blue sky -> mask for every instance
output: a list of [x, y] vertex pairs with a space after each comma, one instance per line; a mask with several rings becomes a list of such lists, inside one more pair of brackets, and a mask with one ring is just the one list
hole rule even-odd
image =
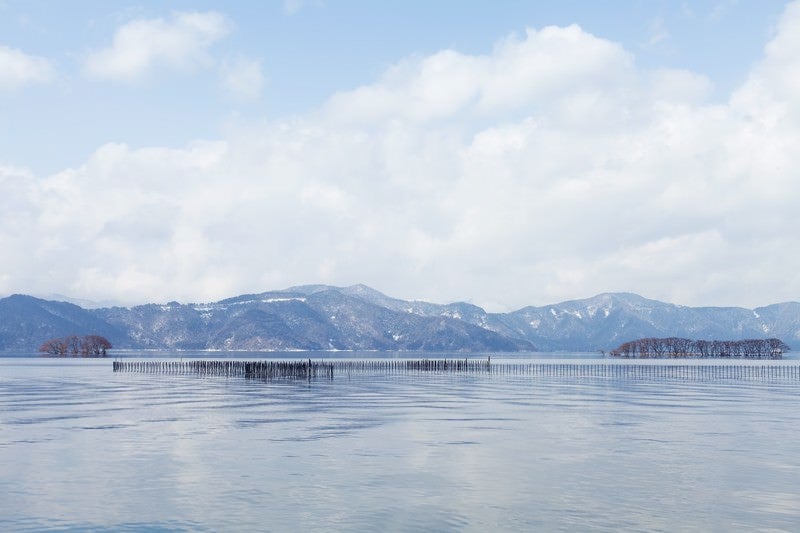
[[[131, 303], [149, 300], [201, 301], [302, 283], [367, 283], [396, 296], [440, 301], [467, 300], [499, 311], [620, 289], [685, 304], [756, 305], [798, 298], [800, 265], [783, 255], [780, 266], [772, 258], [796, 244], [793, 140], [797, 134], [794, 68], [797, 3], [728, 1], [390, 2], [299, 0], [280, 2], [53, 2], [0, 0], [0, 190], [0, 243], [7, 251], [0, 263], [0, 293], [58, 294]], [[761, 217], [743, 207], [749, 201]]]
[[[3, 45], [49, 59], [56, 70], [54, 83], [0, 95], [0, 110], [12, 128], [4, 128], [0, 138], [1, 159], [48, 173], [79, 163], [98, 146], [108, 141], [125, 142], [137, 146], [161, 145], [178, 146], [193, 139], [217, 137], [231, 120], [272, 120], [307, 111], [323, 104], [332, 93], [356, 87], [377, 78], [388, 66], [407, 56], [431, 54], [448, 48], [471, 54], [487, 53], [497, 40], [532, 27], [578, 24], [587, 32], [621, 43], [643, 68], [664, 67], [682, 68], [705, 74], [714, 82], [714, 98], [726, 98], [731, 90], [747, 76], [750, 66], [761, 57], [763, 46], [783, 10], [783, 2], [706, 1], [702, 2], [651, 1], [465, 2], [455, 0], [431, 2], [310, 1], [284, 2], [125, 2], [73, 1], [68, 8], [55, 1], [0, 2], [0, 33]], [[118, 27], [133, 20], [167, 18], [174, 12], [220, 12], [230, 29], [208, 49], [217, 61], [242, 56], [260, 62], [264, 83], [258, 97], [245, 102], [230, 97], [219, 85], [218, 73], [212, 68], [181, 72], [160, 71], [131, 84], [84, 77], [81, 64], [89, 52], [109, 46]]]

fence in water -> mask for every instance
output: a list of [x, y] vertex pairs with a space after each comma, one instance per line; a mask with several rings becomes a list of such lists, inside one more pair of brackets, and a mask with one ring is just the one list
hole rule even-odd
[[604, 362], [509, 362], [493, 363], [489, 360], [464, 359], [418, 360], [401, 359], [316, 361], [308, 360], [299, 361], [252, 361], [220, 360], [160, 361], [113, 361], [113, 372], [238, 377], [265, 380], [283, 378], [314, 379], [359, 375], [388, 375], [437, 373], [475, 373], [553, 378], [607, 378], [659, 380], [663, 379], [706, 380], [767, 380], [800, 381], [800, 363], [753, 363], [749, 361], [707, 364]]

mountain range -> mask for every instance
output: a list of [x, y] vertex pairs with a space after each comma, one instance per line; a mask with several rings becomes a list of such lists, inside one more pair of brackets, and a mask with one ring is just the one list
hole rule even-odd
[[99, 334], [109, 339], [116, 348], [254, 350], [363, 350], [441, 352], [458, 351], [588, 351], [609, 350], [626, 341], [644, 337], [680, 337], [725, 340], [778, 337], [794, 349], [800, 348], [800, 302], [787, 302], [751, 309], [736, 307], [688, 307], [652, 300], [630, 293], [604, 293], [594, 297], [538, 307], [529, 306], [509, 313], [489, 313], [477, 306], [462, 302], [443, 304], [396, 299], [363, 285], [344, 287], [309, 285], [255, 294], [247, 294], [207, 304], [182, 304], [175, 302], [124, 307], [85, 308], [68, 302], [47, 300], [25, 295], [14, 295], [0, 299], [0, 351], [33, 352], [47, 339], [74, 334]]

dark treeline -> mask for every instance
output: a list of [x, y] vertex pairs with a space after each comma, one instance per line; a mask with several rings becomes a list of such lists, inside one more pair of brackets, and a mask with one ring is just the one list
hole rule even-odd
[[757, 359], [780, 359], [785, 351], [789, 351], [790, 347], [777, 338], [761, 339], [750, 339], [727, 341], [694, 340], [674, 337], [667, 338], [644, 338], [624, 343], [609, 353], [616, 357], [641, 358], [693, 357], [704, 358], [734, 358]]
[[45, 341], [39, 348], [39, 352], [51, 355], [61, 356], [86, 357], [105, 357], [107, 354], [107, 350], [112, 348], [111, 343], [104, 337], [97, 335], [89, 335], [81, 336], [71, 335], [63, 338], [56, 338]]

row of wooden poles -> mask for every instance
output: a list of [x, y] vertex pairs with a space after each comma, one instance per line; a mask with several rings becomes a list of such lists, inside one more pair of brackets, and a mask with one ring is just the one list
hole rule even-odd
[[551, 377], [663, 379], [715, 380], [724, 379], [779, 380], [800, 380], [800, 364], [671, 364], [599, 363], [551, 363], [547, 362], [493, 363], [489, 360], [463, 359], [377, 360], [329, 361], [308, 361], [241, 361], [229, 360], [149, 361], [113, 361], [113, 371], [158, 374], [173, 374], [211, 376], [242, 377], [256, 379], [294, 378], [309, 379], [356, 375], [389, 375], [438, 372], [467, 373], [487, 373], [507, 375], [525, 375], [537, 377]]

